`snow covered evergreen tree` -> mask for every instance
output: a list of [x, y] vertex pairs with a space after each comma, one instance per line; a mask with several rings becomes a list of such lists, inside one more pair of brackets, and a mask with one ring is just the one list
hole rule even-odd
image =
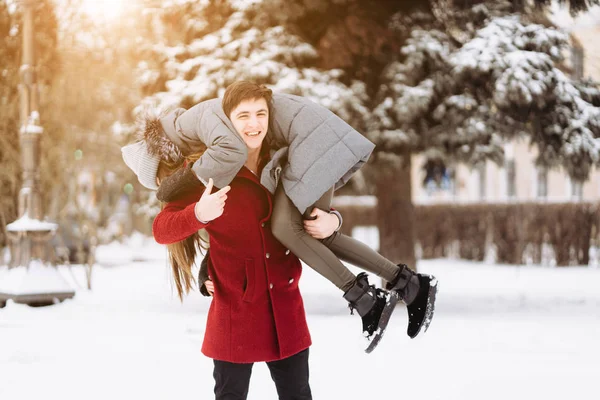
[[[323, 3], [318, 1], [285, 1], [281, 0], [196, 2], [187, 0], [170, 3], [155, 16], [164, 22], [165, 41], [153, 46], [155, 64], [145, 63], [140, 65], [141, 86], [145, 89], [163, 89], [145, 100], [163, 108], [178, 106], [188, 107], [201, 101], [219, 96], [229, 84], [237, 80], [248, 79], [267, 84], [274, 90], [306, 96], [328, 107], [348, 121], [359, 123], [367, 118], [369, 112], [365, 105], [366, 98], [365, 85], [358, 81], [342, 83], [344, 72], [339, 69], [318, 69], [319, 55], [314, 46], [305, 40], [295, 24], [311, 13], [317, 13], [323, 10]], [[179, 21], [178, 25], [172, 25], [171, 21]]]
[[[541, 150], [537, 163], [548, 166], [563, 166], [574, 179], [586, 180], [592, 166], [600, 163], [600, 109], [598, 88], [582, 82], [574, 82], [562, 71], [564, 50], [568, 44], [568, 37], [557, 29], [534, 22], [543, 19], [534, 14], [514, 14], [511, 2], [486, 2], [449, 10], [443, 6], [443, 2], [434, 3], [431, 14], [394, 15], [391, 28], [408, 37], [400, 51], [397, 59], [386, 68], [378, 95], [379, 103], [375, 108], [369, 134], [378, 145], [381, 160], [394, 160], [393, 155], [411, 152], [424, 152], [428, 157], [450, 163], [459, 162], [474, 164], [489, 159], [501, 162], [505, 140], [524, 135]], [[390, 192], [388, 176], [384, 183], [389, 196], [397, 196], [396, 204], [401, 204], [404, 191]], [[394, 234], [389, 216], [382, 215], [383, 223], [391, 224], [387, 238]]]
[[349, 0], [337, 0], [331, 5], [318, 1], [286, 1], [282, 0], [197, 2], [188, 0], [167, 3], [163, 8], [150, 11], [147, 24], [151, 36], [157, 39], [154, 43], [146, 43], [148, 58], [139, 65], [138, 84], [144, 94], [148, 95], [137, 111], [149, 106], [164, 109], [180, 106], [187, 108], [203, 100], [219, 97], [228, 85], [237, 80], [246, 79], [268, 84], [273, 90], [306, 96], [332, 110], [350, 123], [360, 128], [368, 118], [369, 111], [366, 105], [368, 98], [365, 84], [358, 80], [349, 79], [341, 68], [321, 68], [319, 53], [307, 38], [306, 30], [310, 31], [302, 22], [311, 20], [313, 24], [332, 7], [342, 8]]
[[384, 99], [374, 111], [382, 127], [404, 130], [399, 138], [409, 140], [410, 147], [418, 151], [437, 149], [445, 157], [464, 162], [475, 163], [483, 159], [499, 159], [502, 155], [502, 146], [505, 139], [521, 134], [529, 135], [532, 142], [540, 147], [540, 164], [552, 166], [562, 164], [575, 179], [587, 179], [591, 165], [599, 162], [600, 112], [597, 102], [598, 88], [581, 82], [574, 82], [561, 71], [564, 51], [568, 44], [568, 37], [560, 31], [532, 22], [527, 16], [502, 13], [501, 2], [495, 2], [495, 7], [491, 9], [482, 4], [466, 11], [474, 29], [472, 34], [462, 31], [468, 37], [460, 47], [453, 43], [450, 36], [434, 28], [427, 30], [414, 29], [401, 52], [404, 58], [391, 64], [384, 75], [387, 80], [379, 93]]

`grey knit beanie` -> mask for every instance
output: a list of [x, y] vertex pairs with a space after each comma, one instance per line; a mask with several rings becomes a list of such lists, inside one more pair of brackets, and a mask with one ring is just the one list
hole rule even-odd
[[127, 145], [121, 148], [123, 160], [126, 164], [137, 176], [140, 183], [145, 187], [152, 190], [157, 190], [156, 177], [160, 160], [159, 156], [150, 153], [145, 142], [140, 141], [135, 143]]

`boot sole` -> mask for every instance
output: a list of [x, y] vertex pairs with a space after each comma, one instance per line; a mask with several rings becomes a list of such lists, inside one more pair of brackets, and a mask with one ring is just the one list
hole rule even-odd
[[372, 352], [376, 348], [383, 337], [384, 334], [391, 316], [394, 311], [399, 300], [398, 293], [391, 291], [387, 300], [379, 321], [377, 329], [365, 351], [368, 354]]
[[430, 286], [427, 306], [426, 313], [423, 326], [423, 333], [427, 332], [433, 318], [435, 310], [435, 305], [438, 288], [438, 283], [437, 279], [433, 278], [430, 282]]

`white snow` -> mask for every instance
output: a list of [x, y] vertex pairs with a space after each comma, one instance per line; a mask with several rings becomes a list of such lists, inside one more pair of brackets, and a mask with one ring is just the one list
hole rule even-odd
[[33, 231], [53, 231], [57, 229], [58, 225], [55, 223], [48, 222], [30, 218], [27, 214], [26, 214], [21, 217], [13, 222], [7, 225], [7, 230], [12, 232]]
[[[370, 355], [363, 353], [366, 343], [360, 332], [360, 322], [356, 315], [351, 316], [337, 288], [305, 266], [301, 285], [313, 342], [310, 361], [312, 390], [315, 399], [398, 398], [460, 400], [597, 398], [600, 349], [600, 269], [578, 267], [555, 268], [491, 265], [452, 260], [432, 260], [420, 262], [419, 268], [438, 277], [440, 290], [434, 319], [428, 332], [414, 340], [407, 338], [405, 308], [398, 307], [379, 347]], [[194, 292], [181, 305], [171, 290], [165, 249], [148, 238], [136, 236], [124, 243], [99, 248], [98, 265], [94, 267], [92, 292], [80, 289], [74, 299], [47, 308], [36, 308], [10, 303], [0, 311], [0, 399], [19, 400], [45, 398], [67, 400], [213, 398], [212, 361], [201, 354], [200, 349], [210, 300]], [[266, 366], [258, 363], [253, 370], [249, 399], [276, 399], [276, 394]], [[79, 281], [84, 282], [84, 268], [74, 266]]]
[[9, 270], [7, 267], [0, 267], [0, 293], [16, 295], [33, 295], [43, 293], [69, 293], [73, 292], [74, 288], [64, 276], [65, 272], [45, 265], [38, 260], [32, 260], [27, 268], [20, 267]]
[[44, 129], [40, 126], [32, 124], [28, 124], [21, 128], [21, 133], [28, 134], [42, 134]]
[[560, 5], [555, 1], [554, 1], [551, 8], [551, 12], [549, 16], [552, 21], [566, 31], [572, 31], [600, 25], [600, 6], [597, 5], [590, 7], [588, 11], [581, 13], [575, 17], [571, 16], [567, 7]]

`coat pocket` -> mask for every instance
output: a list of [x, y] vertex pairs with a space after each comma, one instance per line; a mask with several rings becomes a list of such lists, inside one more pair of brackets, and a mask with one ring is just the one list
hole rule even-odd
[[256, 276], [257, 270], [255, 267], [254, 260], [252, 259], [245, 259], [245, 284], [244, 293], [242, 299], [245, 303], [246, 302], [250, 303], [254, 301], [255, 297]]

